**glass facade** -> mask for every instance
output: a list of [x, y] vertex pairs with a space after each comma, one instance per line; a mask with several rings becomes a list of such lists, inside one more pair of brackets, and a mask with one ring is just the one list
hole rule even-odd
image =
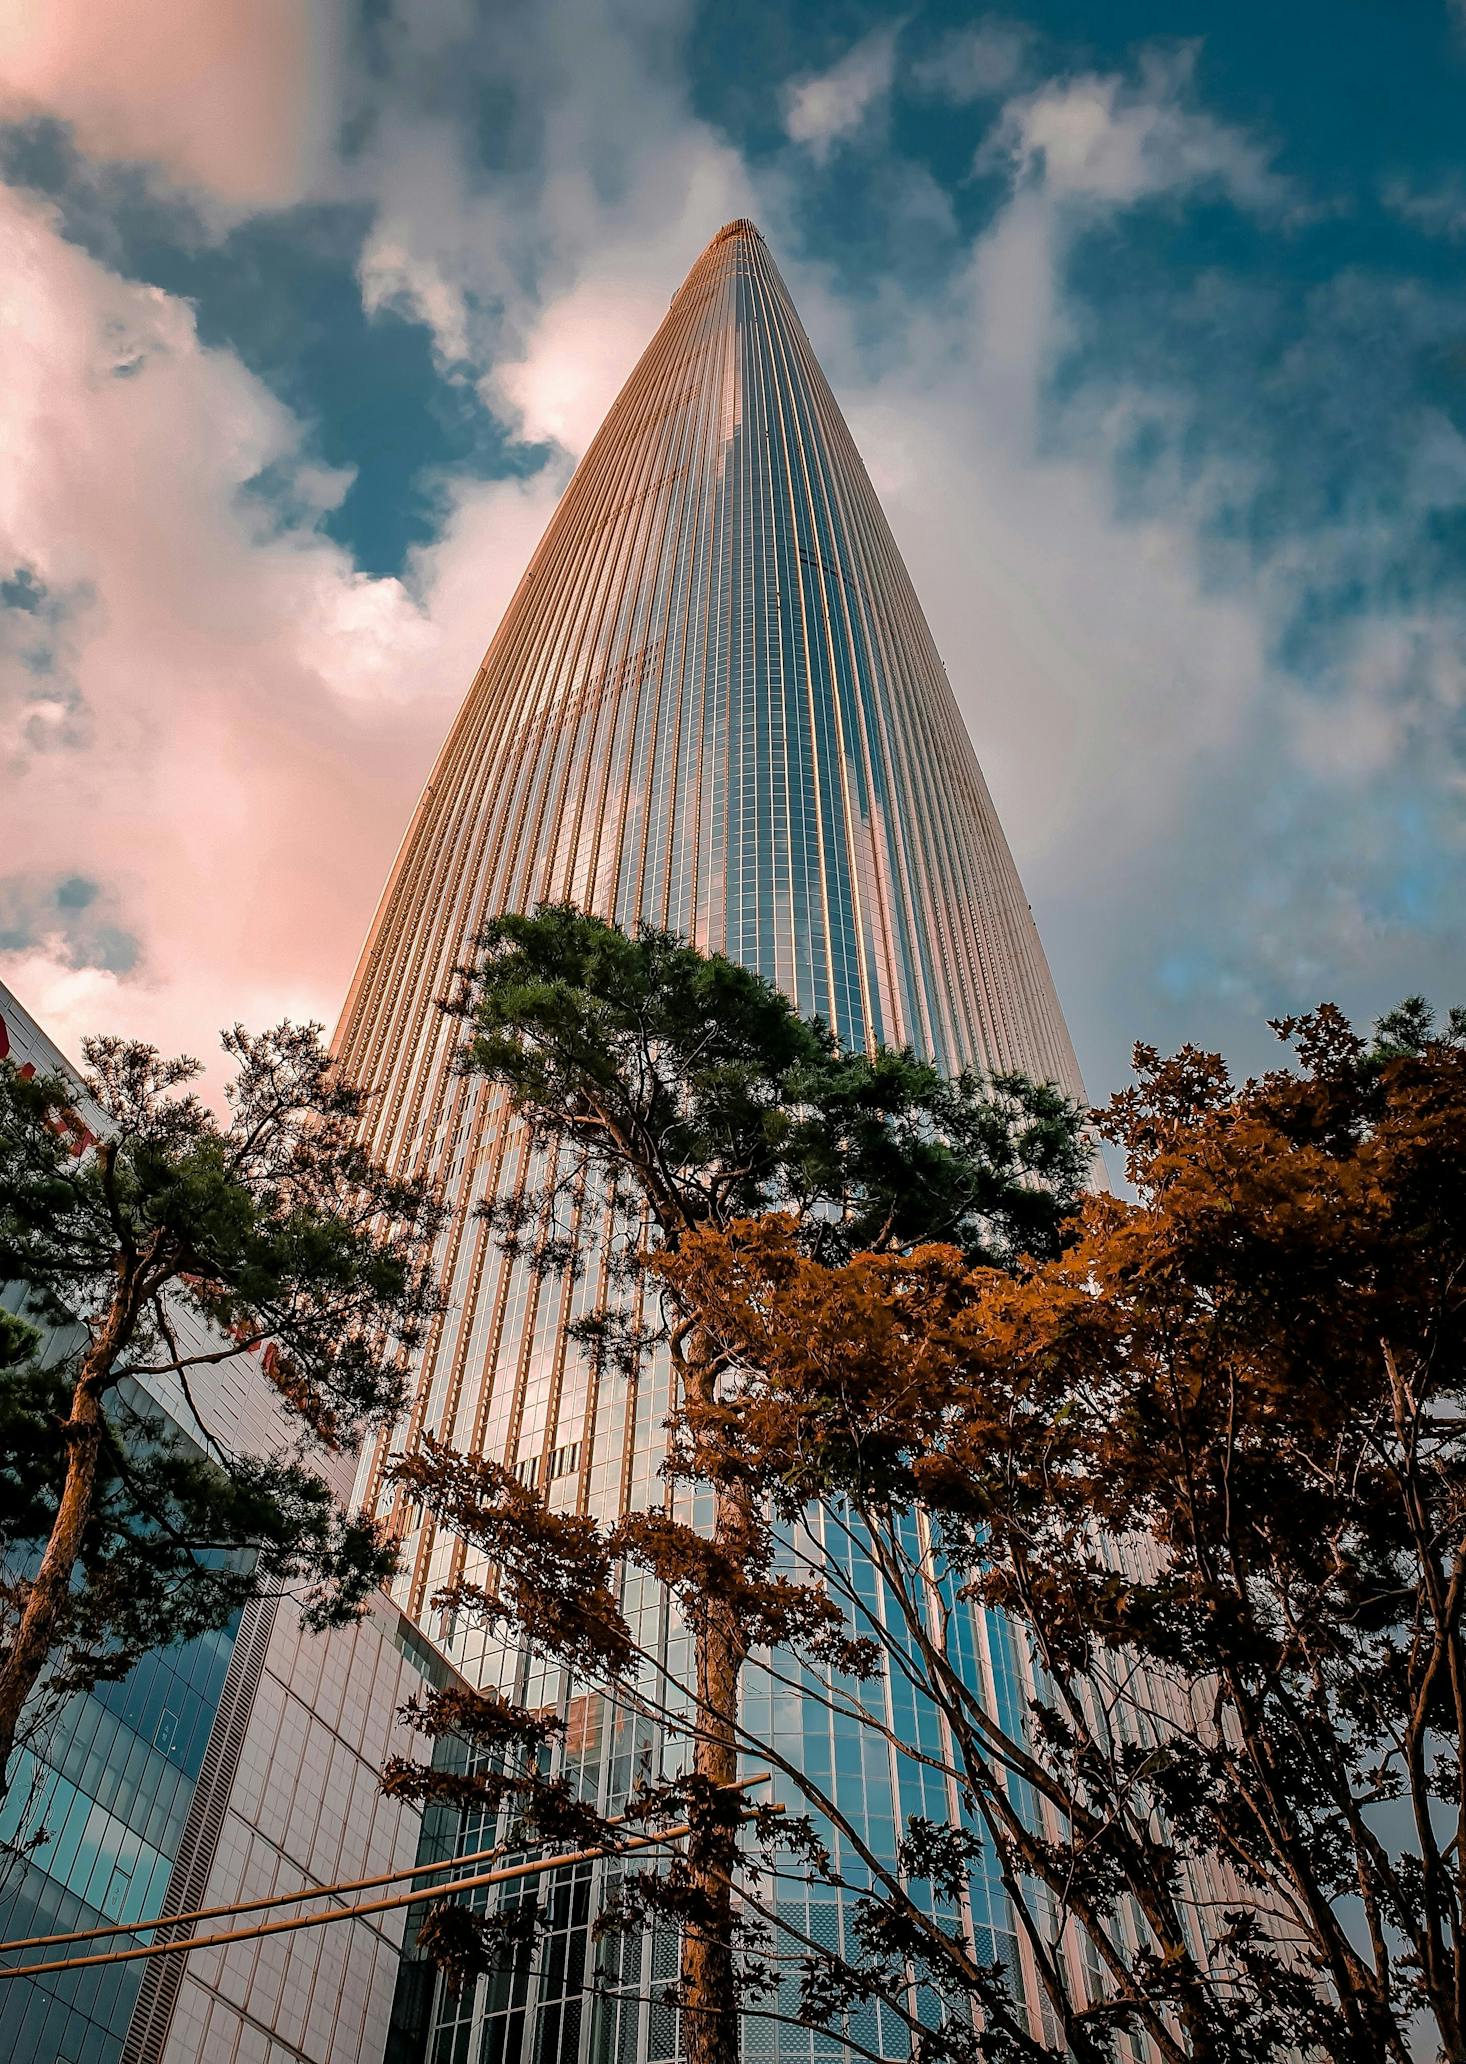
[[[651, 919], [754, 966], [851, 1043], [907, 1042], [946, 1065], [1016, 1066], [1079, 1093], [1078, 1071], [1028, 906], [941, 663], [874, 491], [767, 248], [751, 223], [724, 228], [697, 262], [574, 476], [481, 666], [404, 840], [342, 1016], [336, 1047], [348, 1075], [374, 1090], [373, 1146], [403, 1167], [434, 1174], [459, 1206], [440, 1263], [451, 1309], [423, 1358], [409, 1420], [362, 1467], [368, 1495], [386, 1448], [427, 1433], [507, 1462], [558, 1506], [608, 1515], [660, 1501], [666, 1372], [598, 1380], [565, 1331], [601, 1290], [594, 1259], [605, 1226], [587, 1205], [576, 1228], [591, 1261], [578, 1281], [545, 1280], [501, 1252], [474, 1204], [534, 1179], [525, 1141], [492, 1094], [453, 1071], [454, 1026], [436, 1009], [486, 918], [563, 899], [627, 925]], [[559, 1927], [536, 1972], [445, 2004], [429, 2047], [441, 2064], [671, 2058], [673, 2018], [644, 1997], [675, 1972], [675, 1943], [652, 1941], [617, 1978], [626, 1998], [582, 2012], [583, 1923], [596, 1889], [569, 1878], [554, 1894]], [[937, 1714], [891, 1687], [890, 1743], [866, 1738], [796, 1691], [756, 1678], [747, 1709], [803, 1765], [824, 1776], [877, 1851], [890, 1856], [906, 1814], [950, 1815], [944, 1781], [891, 1743], [936, 1744]], [[401, 1599], [469, 1674], [575, 1711], [571, 1752], [585, 1784], [613, 1811], [639, 1766], [661, 1754], [641, 1723], [430, 1622], [433, 1592], [462, 1566], [462, 1546], [407, 1511]], [[973, 1681], [992, 1699], [1017, 1696], [1005, 1629], [970, 1621]], [[772, 2023], [751, 2023], [746, 2054], [813, 2064], [841, 2048]], [[626, 1605], [652, 1648], [685, 1640], [650, 1585]], [[1008, 1917], [998, 1890], [974, 1883], [970, 1922], [1008, 1954]], [[844, 1922], [830, 1895], [812, 1892], [799, 1917], [814, 1939], [837, 1943]], [[847, 1539], [818, 1544], [873, 1596], [874, 1575]], [[880, 2013], [855, 2038], [881, 2049]], [[963, 662], [981, 688], [981, 655]]]
[[[0, 1936], [7, 1940], [138, 1920], [161, 1912], [212, 1730], [238, 1627], [237, 1620], [205, 1637], [148, 1655], [117, 1683], [101, 1684], [69, 1701], [33, 1750], [21, 1750], [10, 1789], [0, 1811]], [[55, 2061], [59, 2064], [118, 2064], [146, 1966], [136, 1962], [0, 1982], [0, 2054]], [[116, 1947], [147, 1937], [112, 1937]], [[83, 1942], [64, 1954], [84, 1954], [92, 1945]]]

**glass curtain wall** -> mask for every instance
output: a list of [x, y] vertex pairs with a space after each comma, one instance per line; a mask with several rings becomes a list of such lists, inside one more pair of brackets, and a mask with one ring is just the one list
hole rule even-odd
[[[0, 1937], [9, 1940], [140, 1920], [161, 1912], [216, 1715], [238, 1627], [238, 1615], [225, 1629], [148, 1655], [116, 1683], [102, 1683], [72, 1698], [32, 1745], [18, 1752], [10, 1790], [0, 1807]], [[117, 2064], [146, 1965], [134, 1962], [0, 1982], [0, 2052], [11, 2058], [57, 2059], [57, 2064]], [[73, 1337], [44, 1330], [43, 1351], [54, 1357], [75, 1347]], [[132, 1946], [151, 1937], [119, 1936], [102, 1945], [83, 1942], [53, 1955], [83, 1954], [94, 1946]], [[129, 1384], [123, 1398], [141, 1414], [157, 1417], [158, 1406]], [[2, 1296], [9, 1309], [24, 1309], [23, 1293], [13, 1285]]]

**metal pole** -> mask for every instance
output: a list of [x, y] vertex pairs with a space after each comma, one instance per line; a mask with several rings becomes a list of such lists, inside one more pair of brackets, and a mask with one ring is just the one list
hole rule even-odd
[[[257, 1899], [156, 1916], [151, 1919], [0, 1942], [0, 1954], [124, 1934], [136, 1935], [328, 1896], [364, 1890], [410, 1878], [481, 1862], [503, 1854], [515, 1844], [502, 1844], [485, 1849], [352, 1880], [338, 1881]], [[738, 1792], [768, 1781], [769, 1773], [765, 1772], [744, 1779], [724, 1788]], [[624, 1826], [626, 1815], [613, 1817], [604, 1824], [610, 1827]]]
[[84, 1956], [9, 1966], [0, 1971], [0, 1980], [133, 1960], [225, 1945], [398, 1909], [430, 1899], [441, 1898], [584, 1863], [678, 1840], [691, 1832], [687, 1823], [660, 1834], [633, 1837], [618, 1846], [600, 1845], [434, 1886], [317, 1914], [261, 1923], [251, 1928]]

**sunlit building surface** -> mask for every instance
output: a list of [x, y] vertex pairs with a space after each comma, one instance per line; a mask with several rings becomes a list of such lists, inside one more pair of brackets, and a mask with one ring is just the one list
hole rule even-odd
[[[660, 1500], [666, 1379], [597, 1377], [565, 1334], [568, 1321], [599, 1297], [597, 1213], [581, 1217], [590, 1262], [578, 1282], [536, 1278], [526, 1260], [506, 1258], [474, 1203], [533, 1179], [522, 1138], [493, 1095], [453, 1070], [457, 1027], [436, 1008], [489, 916], [563, 899], [628, 926], [653, 920], [757, 968], [851, 1044], [907, 1042], [946, 1065], [1012, 1066], [1079, 1092], [1077, 1068], [1032, 918], [943, 667], [871, 484], [764, 241], [741, 220], [722, 229], [695, 265], [571, 481], [473, 683], [401, 848], [343, 1014], [336, 1044], [347, 1074], [374, 1090], [374, 1147], [406, 1168], [434, 1172], [461, 1205], [441, 1261], [451, 1309], [423, 1359], [405, 1439], [427, 1434], [504, 1461], [557, 1505], [606, 1516]], [[675, 1974], [675, 1943], [636, 1944], [636, 1961], [601, 1974], [604, 1998], [588, 2003], [582, 1924], [595, 1892], [584, 1876], [551, 1895], [560, 1931], [535, 1971], [438, 2004], [427, 2046], [435, 2064], [655, 2064], [674, 2055], [674, 2018], [650, 1997]], [[408, 1509], [401, 1600], [467, 1672], [535, 1700], [572, 1699], [571, 1755], [607, 1811], [662, 1751], [645, 1726], [438, 1624], [430, 1601], [461, 1562], [461, 1546]], [[950, 1815], [944, 1781], [883, 1742], [847, 1731], [817, 1702], [778, 1697], [754, 1678], [746, 1707], [888, 1855], [907, 1814]], [[973, 1680], [1011, 1708], [1017, 1681], [1004, 1629], [977, 1619], [970, 1628]], [[807, 2063], [844, 2056], [840, 2044], [770, 2022], [750, 2023], [744, 2054]], [[1023, 1979], [1002, 1891], [974, 1881], [971, 1922]], [[890, 1688], [892, 1739], [941, 1750], [936, 1714]], [[651, 1586], [628, 1603], [645, 1646], [682, 1640]], [[838, 1944], [842, 1919], [830, 1893], [813, 1890], [797, 1916], [815, 1940]], [[850, 2032], [881, 2055], [898, 2035], [872, 2007]], [[961, 655], [972, 701], [982, 702], [981, 655]], [[386, 1445], [362, 1464], [369, 1493]]]

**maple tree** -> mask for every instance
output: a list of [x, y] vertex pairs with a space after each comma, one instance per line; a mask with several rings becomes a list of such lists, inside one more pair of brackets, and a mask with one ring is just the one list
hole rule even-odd
[[[833, 1499], [857, 1517], [906, 1628], [920, 1681], [948, 1719], [951, 1771], [1007, 1884], [1067, 2055], [1100, 2056], [1129, 2028], [1169, 2058], [1410, 2058], [1427, 2027], [1444, 2059], [1466, 2057], [1466, 1653], [1461, 1632], [1466, 1585], [1466, 1016], [1441, 1026], [1412, 998], [1365, 1044], [1331, 1006], [1279, 1025], [1299, 1064], [1237, 1086], [1215, 1054], [1136, 1049], [1137, 1081], [1098, 1120], [1125, 1152], [1135, 1200], [1093, 1195], [1065, 1252], [1010, 1273], [972, 1267], [951, 1245], [822, 1261], [777, 1217], [697, 1234], [661, 1262], [742, 1379], [736, 1407], [720, 1400], [693, 1415], [703, 1468], [794, 1516]], [[1030, 1656], [1027, 1724], [1018, 1729], [978, 1701], [956, 1661], [953, 1622], [965, 1603], [997, 1610]], [[922, 1511], [940, 1581], [901, 1547], [904, 1514]]]
[[[524, 1248], [540, 1268], [574, 1267], [579, 1247], [565, 1235], [564, 1198], [600, 1211], [614, 1294], [576, 1328], [605, 1366], [631, 1373], [656, 1354], [668, 1358], [684, 1432], [725, 1397], [729, 1365], [676, 1276], [645, 1273], [700, 1232], [780, 1210], [800, 1250], [829, 1263], [938, 1236], [993, 1264], [1054, 1250], [1090, 1163], [1075, 1111], [1059, 1092], [1010, 1075], [951, 1079], [906, 1051], [849, 1052], [757, 974], [647, 926], [633, 935], [562, 906], [495, 922], [455, 1004], [471, 1025], [465, 1065], [501, 1087], [544, 1156], [541, 1186], [488, 1207], [507, 1243]], [[425, 1443], [396, 1463], [397, 1483], [494, 1570], [492, 1585], [459, 1578], [436, 1601], [460, 1619], [478, 1619], [645, 1713], [689, 1748], [684, 1772], [632, 1795], [622, 1826], [689, 1824], [686, 1846], [667, 1867], [622, 1875], [609, 1922], [633, 1927], [658, 1914], [681, 1931], [677, 2001], [687, 2064], [717, 2064], [737, 2054], [739, 2009], [773, 1978], [748, 1863], [773, 1872], [781, 1846], [828, 1868], [810, 1824], [739, 1799], [740, 1681], [754, 1650], [796, 1652], [826, 1676], [874, 1667], [873, 1652], [819, 1576], [780, 1574], [785, 1549], [750, 1482], [706, 1470], [695, 1436], [668, 1461], [675, 1480], [712, 1489], [708, 1525], [675, 1508], [623, 1514], [603, 1526], [583, 1515], [556, 1513], [501, 1465]], [[470, 1746], [470, 1771], [395, 1764], [388, 1786], [416, 1800], [513, 1807], [517, 1826], [545, 1840], [571, 1810], [570, 1778], [547, 1782], [539, 1766], [559, 1723], [488, 1694], [428, 1703], [418, 1715], [426, 1732]], [[691, 1638], [692, 1670], [680, 1681], [637, 1640], [619, 1601], [628, 1570], [652, 1575], [675, 1600]], [[460, 1975], [504, 1952], [504, 1911], [492, 1916], [433, 1916], [426, 1939]], [[880, 1858], [848, 1822], [844, 1834], [893, 1890], [915, 1861]], [[572, 1833], [617, 1845], [616, 1831], [575, 1800]]]
[[[308, 1622], [324, 1626], [349, 1618], [394, 1565], [394, 1550], [373, 1522], [342, 1508], [318, 1465], [400, 1408], [405, 1357], [440, 1304], [429, 1253], [442, 1214], [428, 1194], [375, 1165], [357, 1141], [362, 1095], [337, 1077], [316, 1027], [284, 1025], [256, 1037], [237, 1027], [222, 1042], [235, 1067], [222, 1121], [189, 1090], [197, 1065], [115, 1037], [87, 1041], [85, 1091], [103, 1114], [87, 1127], [74, 1109], [81, 1092], [67, 1077], [0, 1062], [0, 1278], [21, 1304], [0, 1317], [0, 1793], [14, 1778], [18, 1751], [78, 1688], [120, 1678], [146, 1652], [221, 1626], [248, 1600], [281, 1585], [301, 1588]], [[243, 1363], [279, 1409], [265, 1452], [248, 1448], [210, 1379]]]

